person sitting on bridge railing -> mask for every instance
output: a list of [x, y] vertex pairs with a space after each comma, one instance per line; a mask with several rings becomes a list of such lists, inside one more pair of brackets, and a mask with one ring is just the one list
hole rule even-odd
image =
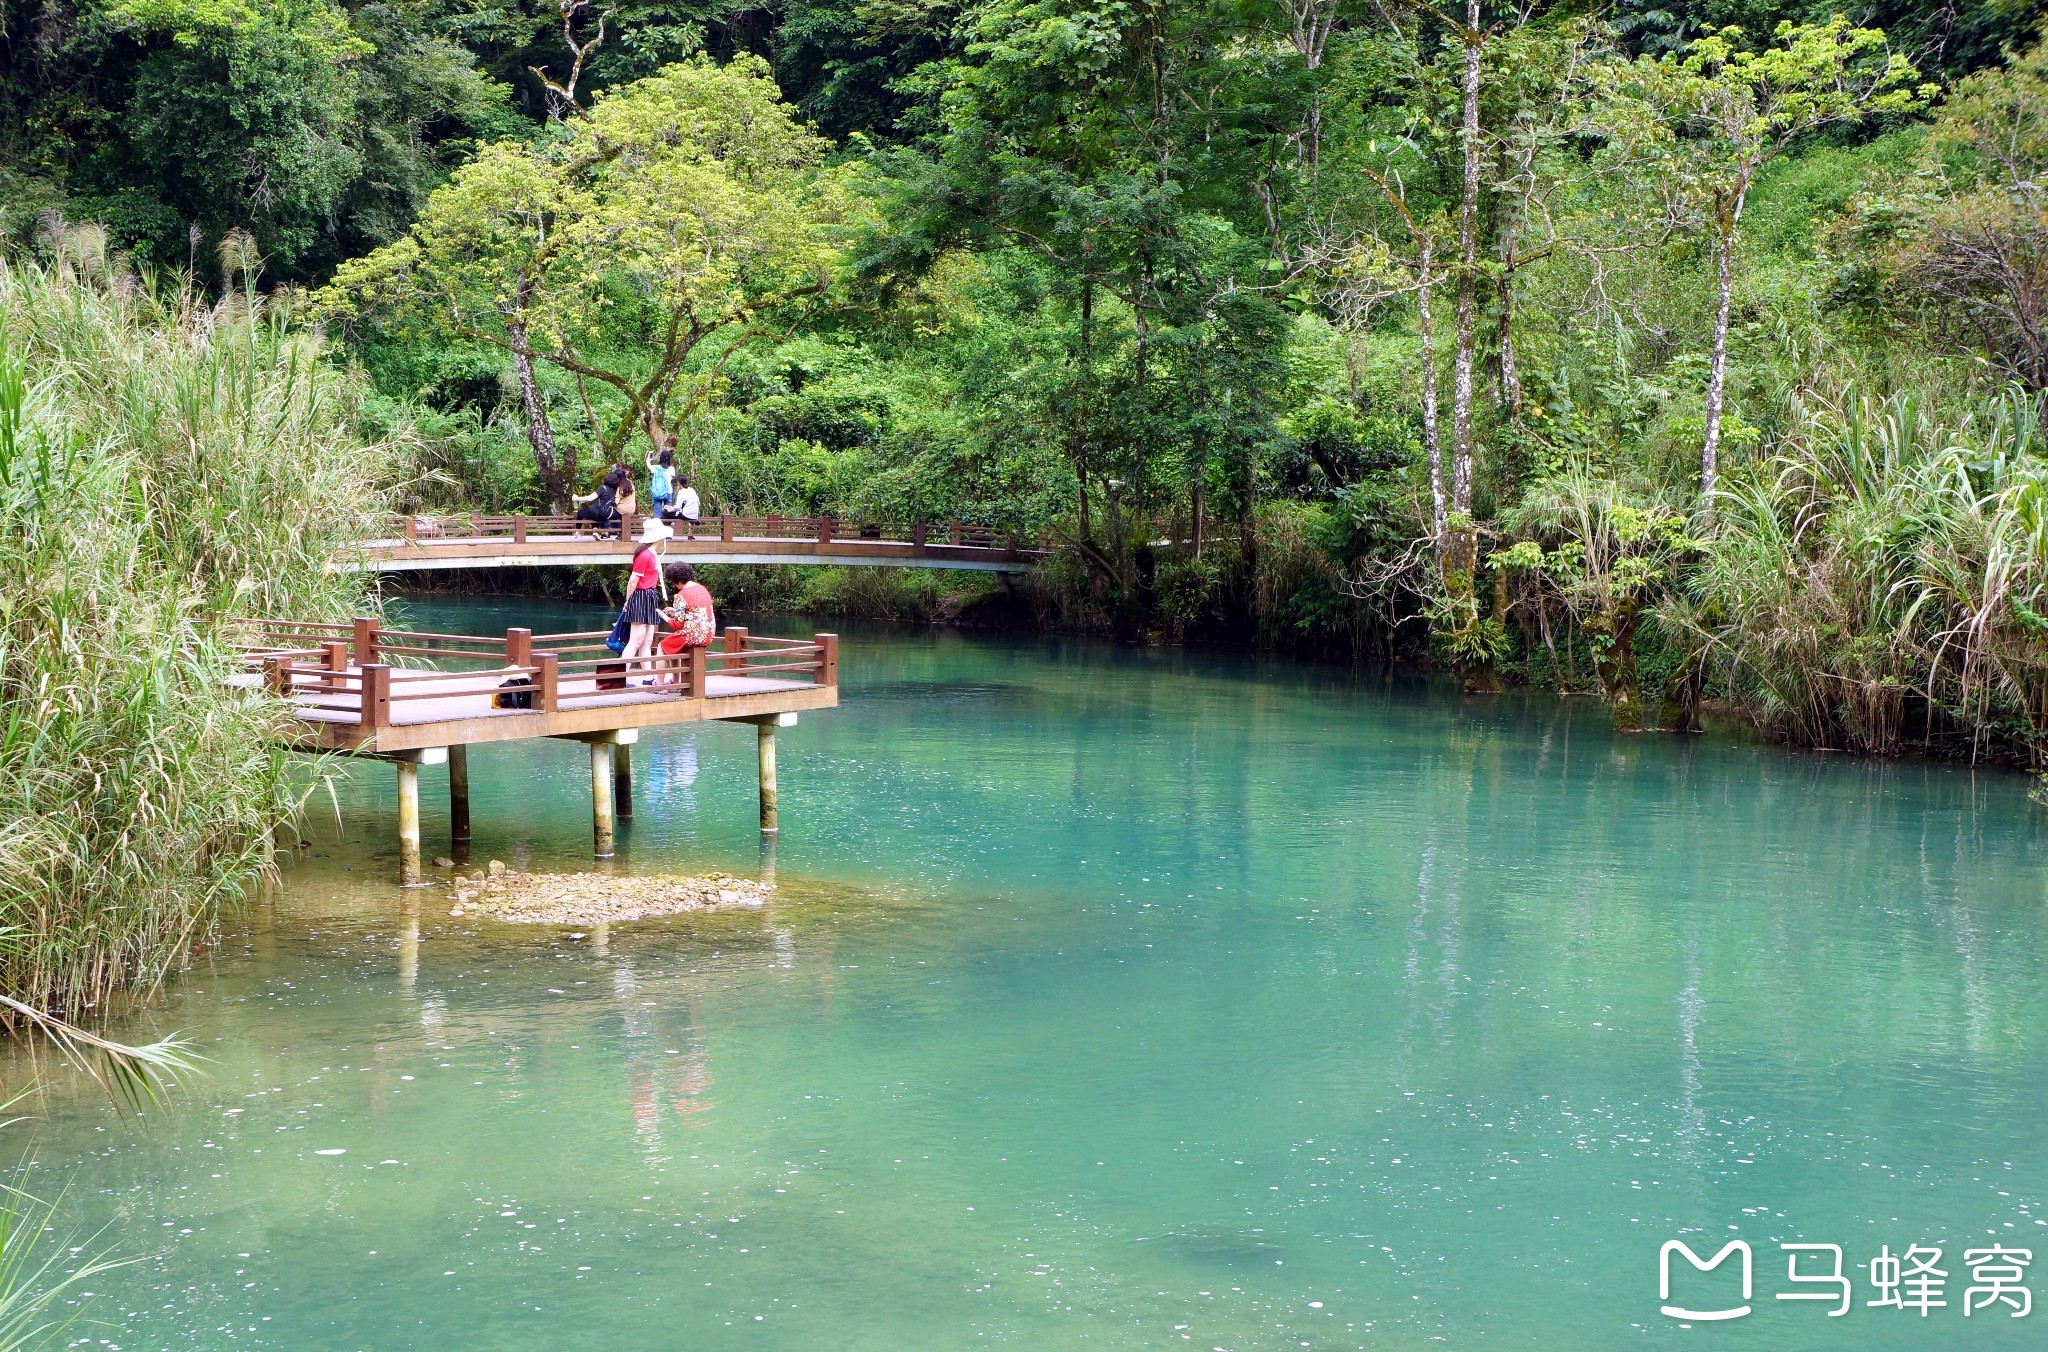
[[694, 525], [700, 520], [701, 501], [697, 490], [690, 486], [687, 476], [677, 472], [673, 478], [674, 494], [673, 505], [663, 511], [664, 519], [673, 521], [678, 520]]
[[616, 524], [619, 516], [617, 493], [620, 472], [616, 467], [604, 476], [595, 492], [588, 495], [573, 495], [572, 500], [577, 509], [578, 537], [582, 536], [582, 523], [588, 522], [600, 528]]

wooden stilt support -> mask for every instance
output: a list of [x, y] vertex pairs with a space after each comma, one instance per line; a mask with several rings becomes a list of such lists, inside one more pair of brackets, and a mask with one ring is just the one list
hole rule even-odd
[[779, 828], [776, 743], [776, 728], [796, 725], [797, 716], [793, 711], [774, 714], [754, 716], [731, 721], [752, 723], [757, 728], [757, 744], [760, 802], [760, 830], [765, 834], [775, 833]]
[[633, 815], [632, 770], [632, 750], [630, 744], [620, 743], [613, 748], [613, 779], [615, 814], [619, 820], [631, 821]]
[[599, 859], [610, 859], [614, 853], [614, 801], [613, 764], [614, 746], [610, 741], [595, 741], [590, 742], [594, 841], [595, 856]]
[[763, 719], [757, 725], [759, 784], [759, 811], [760, 829], [764, 834], [778, 832], [778, 801], [776, 751], [776, 722], [772, 719]]
[[420, 822], [418, 788], [418, 765], [410, 761], [398, 761], [396, 765], [397, 778], [400, 881], [402, 886], [417, 886], [422, 883]]
[[450, 802], [450, 826], [451, 842], [457, 845], [467, 844], [471, 835], [468, 772], [466, 746], [456, 745], [448, 748], [448, 779]]
[[444, 763], [448, 758], [447, 748], [431, 747], [396, 753], [391, 756], [397, 773], [400, 882], [402, 886], [412, 887], [422, 885], [420, 815], [418, 781], [418, 766]]

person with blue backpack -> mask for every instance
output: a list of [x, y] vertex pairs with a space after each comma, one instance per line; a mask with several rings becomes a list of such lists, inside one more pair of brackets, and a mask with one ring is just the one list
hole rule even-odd
[[657, 453], [650, 451], [645, 459], [650, 477], [650, 493], [654, 516], [665, 521], [670, 517], [675, 496], [675, 473], [672, 450], [664, 448]]

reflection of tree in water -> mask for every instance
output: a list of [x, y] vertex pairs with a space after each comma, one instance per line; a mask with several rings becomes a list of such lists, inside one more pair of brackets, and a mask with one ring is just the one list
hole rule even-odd
[[1697, 939], [1688, 928], [1681, 947], [1685, 984], [1677, 997], [1680, 1095], [1676, 1129], [1678, 1158], [1695, 1177], [1702, 1173], [1706, 1165], [1707, 1125], [1702, 1086], [1702, 1067], [1698, 1041], [1707, 1003], [1701, 993], [1701, 970]]
[[1403, 985], [1407, 995], [1407, 1009], [1396, 1039], [1396, 1070], [1404, 1083], [1412, 1070], [1420, 1026], [1426, 1022], [1439, 1046], [1448, 1046], [1454, 1038], [1453, 1015], [1464, 990], [1463, 927], [1465, 896], [1476, 841], [1472, 818], [1481, 757], [1495, 749], [1486, 733], [1462, 728], [1446, 739], [1443, 766], [1456, 768], [1445, 792], [1427, 802], [1413, 901], [1406, 930]]

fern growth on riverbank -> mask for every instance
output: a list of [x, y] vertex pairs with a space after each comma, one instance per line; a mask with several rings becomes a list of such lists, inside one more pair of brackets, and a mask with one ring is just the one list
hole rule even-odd
[[244, 897], [270, 867], [272, 830], [291, 813], [295, 794], [289, 763], [267, 741], [278, 711], [265, 694], [228, 688], [231, 655], [211, 630], [214, 616], [236, 612], [338, 617], [360, 600], [360, 583], [326, 571], [333, 549], [377, 509], [389, 448], [360, 445], [351, 420], [355, 389], [318, 358], [318, 340], [245, 288], [212, 306], [184, 287], [162, 291], [102, 259], [93, 239], [85, 239], [50, 269], [0, 264], [0, 575], [0, 889], [0, 990], [40, 1007], [77, 1013], [125, 986], [150, 984], [175, 967], [223, 906]]

